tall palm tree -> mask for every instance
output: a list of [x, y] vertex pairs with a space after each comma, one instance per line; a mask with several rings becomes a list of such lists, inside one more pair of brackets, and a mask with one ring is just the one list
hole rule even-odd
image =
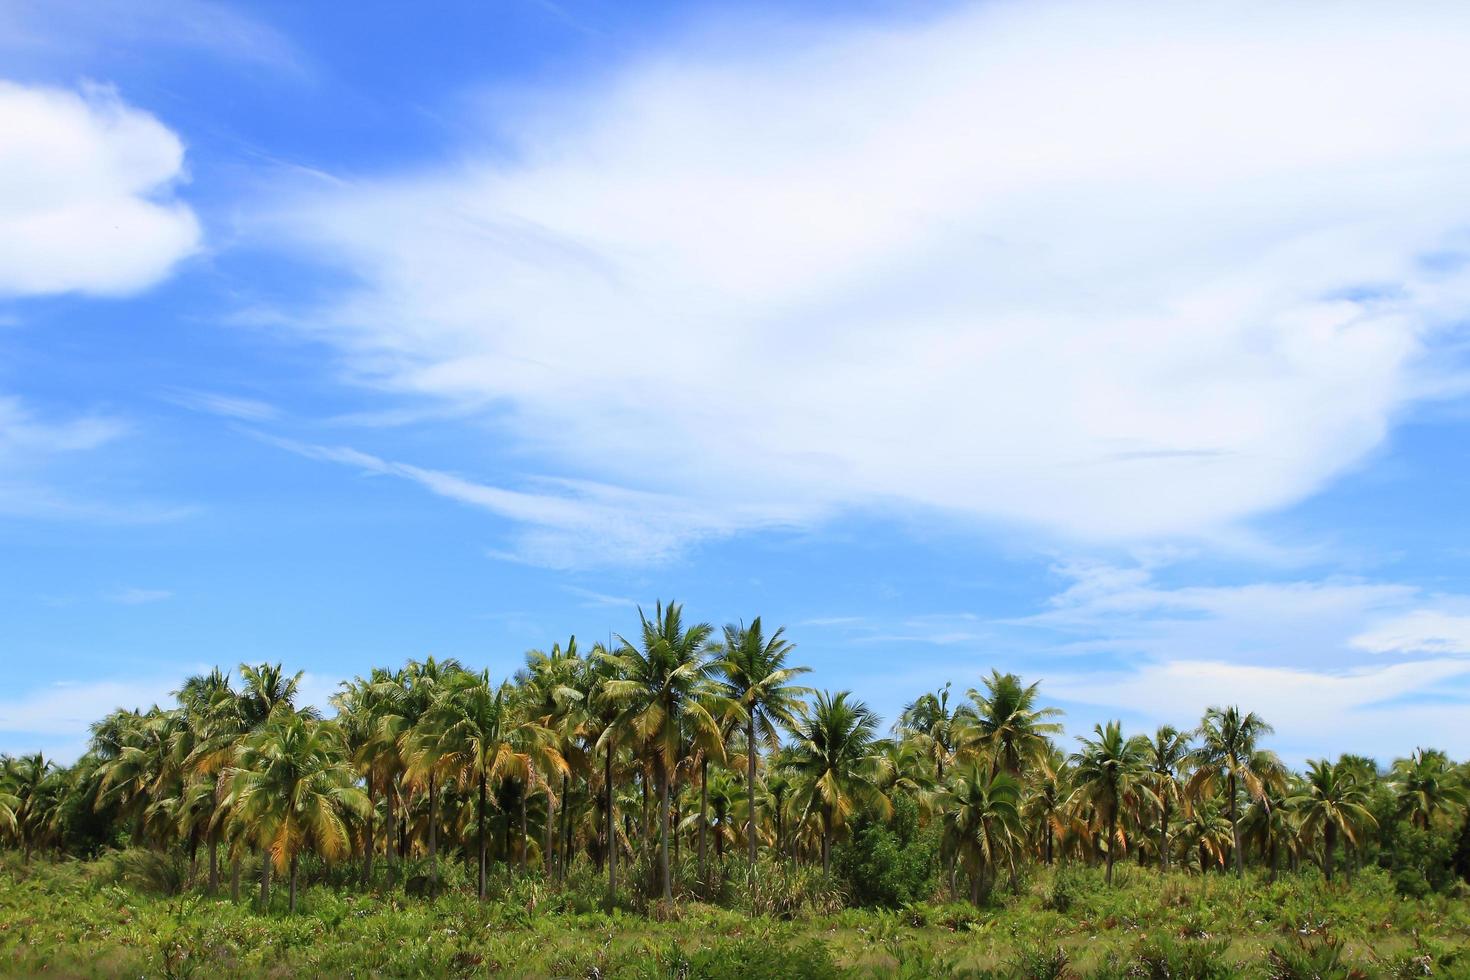
[[1095, 738], [1078, 737], [1081, 748], [1070, 757], [1073, 764], [1074, 800], [1090, 805], [1106, 828], [1107, 847], [1105, 881], [1111, 886], [1113, 866], [1119, 843], [1118, 822], [1122, 809], [1151, 794], [1147, 787], [1149, 742], [1143, 737], [1124, 738], [1118, 721], [1094, 727]]
[[618, 841], [614, 770], [618, 747], [619, 723], [623, 710], [620, 701], [620, 687], [613, 682], [624, 680], [622, 659], [599, 643], [591, 650], [582, 680], [587, 706], [583, 721], [584, 737], [591, 744], [593, 756], [600, 750], [603, 755], [602, 796], [604, 850], [607, 862], [609, 910], [616, 904]]
[[[396, 732], [386, 722], [393, 716], [397, 697], [403, 689], [394, 683], [394, 674], [385, 668], [374, 667], [367, 678], [359, 677], [341, 683], [341, 690], [332, 698], [337, 711], [337, 722], [342, 731], [351, 762], [362, 778], [368, 801], [361, 881], [364, 887], [371, 882], [377, 842], [377, 807], [379, 798], [384, 796], [389, 814], [393, 814], [393, 779], [401, 767]], [[391, 872], [392, 864], [394, 827], [391, 819], [387, 828], [386, 849]]]
[[651, 760], [658, 799], [658, 870], [664, 900], [672, 900], [672, 882], [669, 858], [669, 826], [672, 777], [680, 758], [686, 729], [713, 743], [719, 743], [719, 724], [698, 697], [711, 670], [705, 649], [713, 628], [705, 622], [685, 628], [680, 604], [658, 602], [654, 617], [648, 618], [640, 607], [641, 630], [637, 646], [619, 636], [620, 645], [615, 655], [621, 676], [604, 682], [605, 693], [622, 707], [614, 726], [633, 735], [639, 747]]
[[556, 734], [528, 714], [524, 690], [507, 683], [493, 687], [487, 669], [478, 674], [462, 671], [450, 677], [427, 715], [415, 740], [415, 750], [436, 759], [449, 777], [462, 788], [476, 787], [478, 795], [478, 897], [486, 897], [486, 832], [488, 788], [513, 778], [526, 792], [539, 772], [561, 775], [567, 767], [557, 747]]
[[247, 833], [266, 853], [266, 868], [262, 876], [262, 907], [269, 906], [271, 865], [290, 874], [289, 911], [295, 912], [299, 855], [308, 848], [330, 860], [342, 856], [351, 847], [347, 816], [364, 816], [369, 803], [346, 756], [340, 729], [332, 722], [322, 722], [288, 708], [274, 707], [265, 726], [243, 739], [234, 765], [227, 772], [227, 805], [236, 813]]
[[1398, 802], [1398, 816], [1409, 818], [1413, 826], [1427, 830], [1436, 818], [1442, 815], [1451, 816], [1463, 811], [1467, 805], [1466, 793], [1446, 755], [1438, 750], [1415, 749], [1410, 758], [1395, 760], [1390, 781]]
[[385, 716], [381, 723], [385, 730], [396, 732], [399, 752], [404, 764], [404, 776], [410, 785], [423, 787], [427, 793], [428, 812], [425, 830], [426, 848], [430, 863], [430, 878], [437, 883], [438, 876], [437, 852], [439, 821], [438, 803], [440, 771], [444, 766], [443, 758], [415, 741], [421, 733], [426, 718], [449, 680], [464, 670], [459, 662], [451, 658], [439, 660], [430, 655], [423, 661], [412, 660], [405, 666], [401, 680], [402, 691], [393, 698], [393, 714]]
[[[580, 734], [587, 707], [585, 685], [586, 663], [579, 654], [576, 637], [571, 635], [565, 647], [556, 642], [549, 653], [534, 649], [526, 654], [526, 668], [516, 680], [528, 690], [531, 710], [540, 723], [556, 734], [556, 748], [568, 766], [561, 776], [560, 802], [563, 824], [570, 829], [569, 802], [572, 770], [583, 768]], [[544, 830], [543, 865], [549, 875], [555, 871], [557, 798], [547, 786], [547, 810]], [[570, 860], [569, 845], [563, 855], [563, 867]]]
[[1309, 767], [1302, 792], [1290, 801], [1298, 808], [1302, 836], [1310, 840], [1320, 829], [1324, 839], [1323, 868], [1326, 879], [1331, 882], [1333, 874], [1333, 856], [1339, 832], [1348, 842], [1356, 842], [1362, 830], [1376, 825], [1376, 821], [1368, 807], [1369, 798], [1361, 783], [1349, 766], [1324, 760], [1309, 760]]
[[1244, 858], [1239, 822], [1239, 794], [1242, 789], [1253, 799], [1259, 799], [1264, 792], [1267, 781], [1280, 778], [1281, 768], [1273, 755], [1258, 749], [1258, 742], [1274, 729], [1254, 712], [1242, 713], [1238, 706], [1209, 707], [1197, 732], [1202, 744], [1191, 752], [1190, 759], [1196, 767], [1185, 790], [1194, 799], [1213, 793], [1217, 784], [1223, 780], [1225, 786], [1227, 815], [1232, 828], [1233, 851], [1237, 877], [1243, 876]]
[[830, 871], [830, 845], [834, 832], [859, 805], [870, 807], [886, 819], [891, 810], [891, 803], [879, 787], [883, 762], [873, 750], [879, 719], [863, 702], [851, 698], [851, 691], [832, 693], [822, 691], [789, 729], [793, 739], [788, 756], [793, 771], [801, 779], [797, 797], [804, 813], [817, 813], [821, 823], [821, 854], [824, 873]]
[[57, 772], [54, 765], [38, 752], [7, 760], [8, 794], [17, 803], [11, 808], [18, 838], [23, 850], [23, 861], [29, 864], [34, 848], [45, 844], [52, 826], [51, 821], [54, 811]]
[[1151, 774], [1151, 787], [1159, 805], [1158, 849], [1161, 871], [1167, 872], [1169, 859], [1168, 832], [1171, 814], [1171, 805], [1180, 798], [1179, 770], [1190, 754], [1190, 737], [1188, 733], [1181, 733], [1171, 725], [1159, 726], [1149, 744], [1147, 765]]
[[1039, 683], [1023, 685], [1019, 677], [1011, 673], [1003, 674], [993, 669], [984, 682], [984, 693], [973, 688], [967, 693], [973, 705], [964, 717], [964, 731], [961, 741], [967, 751], [984, 757], [994, 769], [1004, 771], [1018, 779], [1026, 766], [1044, 753], [1049, 736], [1062, 733], [1061, 724], [1047, 720], [1061, 715], [1059, 708], [1037, 706]]
[[951, 685], [947, 682], [939, 691], [922, 695], [904, 708], [894, 730], [903, 737], [915, 741], [934, 763], [936, 783], [943, 783], [945, 774], [945, 766], [954, 754], [958, 730], [962, 728], [966, 713], [958, 706], [951, 708], [949, 703]]
[[1002, 857], [1013, 861], [1013, 848], [1020, 831], [1020, 783], [1007, 773], [993, 771], [989, 764], [972, 758], [954, 772], [950, 784], [943, 793], [941, 805], [944, 815], [944, 834], [946, 847], [968, 866], [971, 874], [971, 899], [977, 907], [981, 905], [989, 887], [993, 869]]
[[795, 647], [784, 639], [784, 627], [778, 628], [768, 639], [764, 636], [760, 617], [756, 617], [749, 626], [731, 624], [724, 627], [724, 641], [717, 651], [715, 668], [722, 677], [725, 692], [744, 717], [747, 753], [746, 791], [748, 812], [747, 838], [749, 873], [753, 880], [757, 858], [756, 810], [755, 801], [758, 745], [773, 751], [779, 743], [779, 729], [793, 725], [802, 698], [810, 693], [809, 689], [793, 685], [791, 679], [810, 671], [806, 666], [787, 666], [787, 659]]
[[1056, 839], [1062, 834], [1065, 826], [1063, 810], [1070, 791], [1070, 768], [1065, 754], [1052, 744], [1037, 761], [1032, 779], [1022, 788], [1027, 790], [1022, 812], [1040, 829], [1038, 849], [1045, 863], [1050, 866], [1053, 862]]

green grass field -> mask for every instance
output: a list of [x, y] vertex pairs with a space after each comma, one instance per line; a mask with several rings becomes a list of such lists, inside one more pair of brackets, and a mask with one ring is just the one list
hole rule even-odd
[[1052, 977], [1350, 977], [1470, 976], [1470, 901], [1452, 897], [1403, 898], [1396, 894], [1386, 874], [1372, 868], [1329, 888], [1314, 871], [1268, 884], [1263, 878], [1159, 874], [1148, 869], [1122, 868], [1111, 891], [1093, 869], [1038, 870], [1012, 895], [999, 888], [992, 907], [920, 904], [893, 911], [847, 910], [777, 920], [691, 902], [652, 908], [648, 914], [592, 911], [575, 886], [554, 890], [537, 879], [501, 880], [490, 902], [455, 889], [432, 901], [318, 885], [305, 889], [297, 916], [256, 913], [249, 904], [191, 894], [168, 896], [140, 888], [126, 861], [104, 859], [91, 863], [6, 860], [0, 872], [0, 968], [6, 975], [198, 977], [373, 976], [452, 976], [712, 978], [859, 976]]

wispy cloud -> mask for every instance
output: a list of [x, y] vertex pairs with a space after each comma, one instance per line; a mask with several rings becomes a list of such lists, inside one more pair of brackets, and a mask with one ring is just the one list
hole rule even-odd
[[439, 496], [490, 512], [520, 525], [513, 533], [513, 549], [495, 554], [547, 567], [566, 568], [608, 564], [646, 564], [667, 561], [701, 540], [725, 536], [738, 529], [760, 526], [781, 527], [797, 522], [798, 516], [757, 510], [750, 505], [736, 504], [721, 513], [673, 496], [584, 481], [544, 478], [535, 481], [540, 491], [513, 490], [474, 481], [443, 471], [387, 460], [347, 447], [320, 446], [253, 432], [257, 438], [304, 457], [349, 466], [367, 474], [391, 476], [412, 482]]
[[584, 599], [583, 606], [590, 608], [636, 608], [639, 604], [637, 600], [629, 597], [610, 595], [575, 586], [564, 585], [562, 590]]
[[164, 392], [164, 398], [171, 403], [193, 410], [249, 422], [271, 421], [280, 417], [280, 410], [273, 404], [257, 399], [228, 394], [190, 389], [175, 388]]
[[159, 602], [172, 598], [174, 594], [171, 590], [130, 587], [107, 594], [105, 598], [111, 602], [126, 605], [141, 605]]
[[1226, 18], [1209, 5], [960, 4], [928, 19], [784, 32], [766, 25], [654, 52], [586, 89], [547, 96], [526, 113], [485, 119], [512, 149], [489, 158], [467, 148], [456, 166], [302, 189], [266, 211], [256, 232], [348, 269], [356, 285], [324, 309], [298, 310], [295, 327], [344, 349], [362, 379], [399, 393], [488, 408], [501, 426], [560, 465], [691, 500], [752, 499], [764, 508], [919, 507], [1099, 540], [1211, 535], [1312, 494], [1373, 450], [1404, 407], [1437, 391], [1423, 365], [1470, 304], [1470, 263], [1424, 264], [1423, 254], [1463, 249], [1470, 204], [1462, 163], [1470, 148], [1470, 80], [1460, 62], [1470, 35], [1470, 7], [1351, 6], [1324, 18], [1317, 6], [1248, 2]]

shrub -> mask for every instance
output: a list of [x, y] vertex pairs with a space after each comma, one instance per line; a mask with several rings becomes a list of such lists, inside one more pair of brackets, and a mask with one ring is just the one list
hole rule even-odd
[[865, 817], [855, 826], [850, 840], [838, 846], [834, 855], [836, 870], [851, 901], [860, 906], [896, 908], [932, 896], [936, 883], [938, 844], [936, 830], [921, 831], [918, 825], [917, 804], [907, 796], [895, 796], [892, 818], [887, 823], [872, 817]]

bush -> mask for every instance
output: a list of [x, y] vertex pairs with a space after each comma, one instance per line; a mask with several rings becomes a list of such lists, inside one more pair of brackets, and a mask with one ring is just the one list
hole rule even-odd
[[932, 896], [936, 883], [938, 844], [936, 830], [921, 831], [918, 825], [917, 804], [905, 795], [894, 798], [893, 815], [887, 823], [867, 816], [857, 823], [850, 840], [838, 846], [833, 854], [836, 871], [851, 901], [858, 906], [897, 908]]

